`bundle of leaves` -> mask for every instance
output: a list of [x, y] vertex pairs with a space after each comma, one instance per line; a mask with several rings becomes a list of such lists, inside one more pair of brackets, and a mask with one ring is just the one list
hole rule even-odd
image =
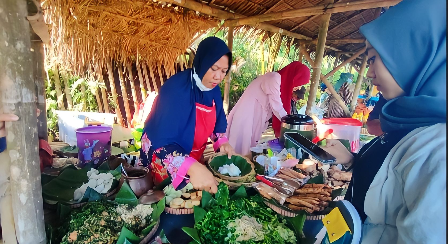
[[[250, 244], [261, 243], [267, 244], [272, 243], [280, 244], [285, 243], [297, 243], [297, 239], [302, 236], [302, 230], [305, 218], [305, 215], [299, 215], [293, 218], [289, 218], [281, 216], [276, 213], [264, 204], [261, 196], [257, 195], [249, 197], [244, 187], [241, 187], [230, 197], [228, 186], [221, 182], [218, 187], [218, 191], [213, 198], [209, 193], [204, 191], [202, 200], [201, 207], [195, 207], [194, 212], [195, 224], [194, 228], [183, 227], [183, 230], [193, 238], [192, 244], [198, 244], [202, 243], [213, 244], [236, 243]], [[245, 228], [243, 229], [242, 223], [246, 224]], [[248, 229], [255, 229], [249, 232]]]

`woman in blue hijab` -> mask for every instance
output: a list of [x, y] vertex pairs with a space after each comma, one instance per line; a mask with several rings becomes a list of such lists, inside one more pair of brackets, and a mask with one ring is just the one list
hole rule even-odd
[[353, 176], [346, 197], [356, 208], [363, 223], [361, 244], [386, 243], [446, 243], [446, 91], [446, 0], [404, 0], [397, 5], [391, 8], [377, 19], [361, 27], [361, 32], [367, 39], [368, 60], [369, 68], [367, 75], [377, 87], [387, 101], [380, 114], [381, 127], [384, 134], [363, 147], [358, 154], [352, 155], [337, 141], [329, 141], [326, 148], [344, 167], [353, 168]]
[[230, 156], [235, 152], [224, 135], [227, 125], [226, 117], [224, 113], [220, 89], [218, 85], [229, 71], [232, 60], [232, 54], [228, 47], [221, 39], [214, 37], [208, 37], [199, 44], [193, 63], [193, 68], [178, 73], [168, 79], [162, 86], [146, 122], [142, 139], [141, 160], [144, 165], [150, 167], [154, 175], [156, 185], [170, 176], [173, 184], [176, 189], [182, 188], [190, 181], [195, 189], [208, 191], [213, 193], [217, 192], [217, 183], [212, 174], [200, 161], [208, 139], [211, 138], [214, 142], [214, 149], [226, 153]]

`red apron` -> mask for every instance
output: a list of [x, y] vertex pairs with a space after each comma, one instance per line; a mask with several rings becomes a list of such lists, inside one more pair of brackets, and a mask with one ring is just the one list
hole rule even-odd
[[201, 163], [201, 158], [206, 147], [206, 144], [210, 135], [212, 135], [216, 122], [216, 109], [213, 101], [213, 106], [209, 107], [198, 103], [196, 103], [196, 122], [194, 138], [193, 146], [192, 151], [189, 156], [194, 158]]
[[[216, 123], [216, 111], [215, 104], [211, 107], [210, 107], [196, 103], [196, 121], [194, 138], [192, 150], [189, 155], [195, 159], [200, 162], [207, 143], [208, 139], [212, 134]], [[152, 156], [151, 165], [151, 169], [153, 173], [154, 177], [154, 181], [155, 185], [159, 185], [162, 181], [166, 179], [168, 176], [167, 170], [163, 164], [160, 159], [158, 159], [155, 153]]]

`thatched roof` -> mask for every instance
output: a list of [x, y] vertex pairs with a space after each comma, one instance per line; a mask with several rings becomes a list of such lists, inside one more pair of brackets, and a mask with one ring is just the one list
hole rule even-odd
[[140, 62], [144, 61], [149, 66], [164, 67], [166, 75], [175, 73], [174, 64], [178, 56], [183, 53], [199, 34], [217, 25], [217, 21], [192, 11], [185, 11], [180, 7], [169, 7], [153, 1], [139, 0], [46, 0], [42, 5], [46, 19], [46, 23], [50, 25], [51, 43], [47, 53], [48, 57], [59, 64], [63, 69], [72, 70], [77, 73], [90, 69], [89, 64], [94, 66], [105, 67], [104, 62], [109, 62], [113, 59], [122, 63], [133, 62], [138, 58]]

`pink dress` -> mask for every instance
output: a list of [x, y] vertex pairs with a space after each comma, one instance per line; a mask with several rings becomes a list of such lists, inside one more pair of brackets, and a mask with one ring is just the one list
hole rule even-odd
[[280, 91], [281, 77], [279, 73], [275, 72], [269, 72], [253, 80], [246, 89], [241, 97], [231, 111], [227, 119], [228, 123], [226, 132], [230, 145], [234, 148], [236, 153], [246, 156], [250, 154], [250, 148], [256, 146], [257, 142], [261, 137], [263, 132], [268, 128], [268, 120], [274, 115], [280, 119], [287, 115], [282, 103], [280, 96]]

